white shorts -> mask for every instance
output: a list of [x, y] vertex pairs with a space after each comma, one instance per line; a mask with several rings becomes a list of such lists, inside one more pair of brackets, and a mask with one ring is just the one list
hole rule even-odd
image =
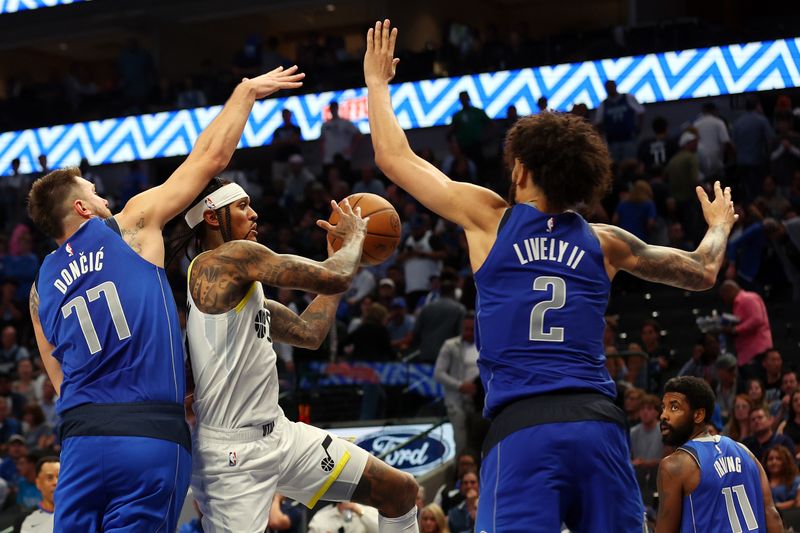
[[193, 434], [193, 466], [191, 486], [203, 516], [202, 523], [205, 532], [263, 533], [267, 526], [269, 511], [273, 496], [276, 491], [311, 508], [321, 499], [328, 501], [347, 501], [351, 498], [365, 468], [369, 453], [346, 440], [333, 436], [318, 428], [306, 424], [293, 422], [282, 416], [269, 428], [224, 429], [198, 425]]

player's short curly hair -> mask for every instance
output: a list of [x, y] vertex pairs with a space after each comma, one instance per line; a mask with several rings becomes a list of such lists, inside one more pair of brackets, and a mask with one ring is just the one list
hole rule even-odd
[[64, 233], [64, 219], [70, 210], [70, 202], [78, 185], [76, 178], [82, 177], [80, 170], [76, 167], [68, 167], [61, 169], [55, 170], [38, 179], [32, 184], [28, 197], [28, 203], [27, 208], [29, 216], [39, 229], [47, 235], [55, 239], [62, 237]]
[[692, 410], [705, 409], [705, 417], [704, 422], [708, 423], [713, 415], [715, 406], [715, 396], [709, 384], [703, 379], [692, 376], [679, 376], [671, 379], [667, 381], [664, 387], [664, 394], [669, 392], [683, 394], [686, 398], [688, 403]]
[[512, 169], [517, 158], [532, 174], [534, 183], [544, 192], [548, 205], [557, 209], [567, 209], [602, 198], [610, 188], [612, 176], [611, 171], [612, 162], [606, 144], [592, 125], [584, 119], [575, 115], [553, 112], [544, 112], [519, 119], [506, 135], [504, 152], [506, 162]]

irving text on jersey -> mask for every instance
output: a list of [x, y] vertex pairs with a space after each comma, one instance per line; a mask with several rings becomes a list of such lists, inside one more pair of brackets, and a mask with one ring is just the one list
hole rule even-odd
[[741, 457], [722, 456], [714, 461], [714, 468], [721, 479], [726, 474], [733, 472], [742, 473]]
[[80, 252], [77, 257], [68, 263], [67, 268], [61, 269], [59, 278], [52, 283], [62, 294], [66, 294], [67, 288], [78, 278], [82, 275], [91, 272], [102, 271], [104, 254], [102, 246], [99, 251], [84, 252]]
[[564, 262], [566, 259], [566, 265], [573, 269], [575, 269], [581, 261], [585, 253], [582, 249], [565, 241], [559, 239], [547, 237], [533, 237], [522, 240], [522, 246], [514, 242], [513, 247], [520, 262], [523, 265], [533, 261], [550, 260], [548, 261]]

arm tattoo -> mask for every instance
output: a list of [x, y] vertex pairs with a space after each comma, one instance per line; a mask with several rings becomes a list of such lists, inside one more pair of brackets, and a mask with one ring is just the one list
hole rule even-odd
[[192, 298], [197, 306], [202, 312], [213, 314], [223, 313], [234, 308], [244, 296], [250, 281], [245, 277], [240, 265], [226, 256], [211, 252], [200, 256], [194, 261], [189, 282], [189, 288]]
[[40, 302], [38, 293], [35, 282], [31, 287], [30, 295], [29, 300], [29, 305], [30, 313], [33, 319], [37, 321], [39, 320], [38, 318], [39, 304]]
[[326, 296], [322, 295], [315, 298], [301, 315], [299, 316], [282, 304], [269, 300], [268, 305], [271, 316], [271, 334], [274, 342], [281, 342], [303, 348], [317, 349], [326, 337], [334, 321], [341, 295]]
[[687, 252], [673, 248], [648, 245], [629, 233], [613, 226], [609, 226], [616, 239], [624, 243], [636, 259], [635, 265], [628, 269], [631, 273], [645, 280], [658, 282], [689, 290], [704, 290], [714, 283], [717, 274], [724, 258], [728, 232], [723, 226], [710, 227], [698, 248], [693, 252]]
[[136, 253], [141, 254], [142, 250], [142, 244], [141, 240], [138, 236], [139, 232], [144, 228], [145, 222], [144, 213], [143, 211], [136, 225], [132, 228], [120, 228], [121, 235], [125, 241]]

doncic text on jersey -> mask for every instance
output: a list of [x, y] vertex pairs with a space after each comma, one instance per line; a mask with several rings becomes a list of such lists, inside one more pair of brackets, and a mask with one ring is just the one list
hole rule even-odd
[[[87, 253], [79, 252], [78, 257], [69, 262], [67, 267], [60, 271], [60, 279], [56, 279], [53, 284], [62, 294], [66, 294], [67, 288], [78, 278], [82, 275], [91, 272], [96, 272], [102, 270], [104, 254], [102, 246], [99, 251], [91, 251]], [[68, 242], [64, 248], [70, 256], [74, 256], [71, 246]]]

